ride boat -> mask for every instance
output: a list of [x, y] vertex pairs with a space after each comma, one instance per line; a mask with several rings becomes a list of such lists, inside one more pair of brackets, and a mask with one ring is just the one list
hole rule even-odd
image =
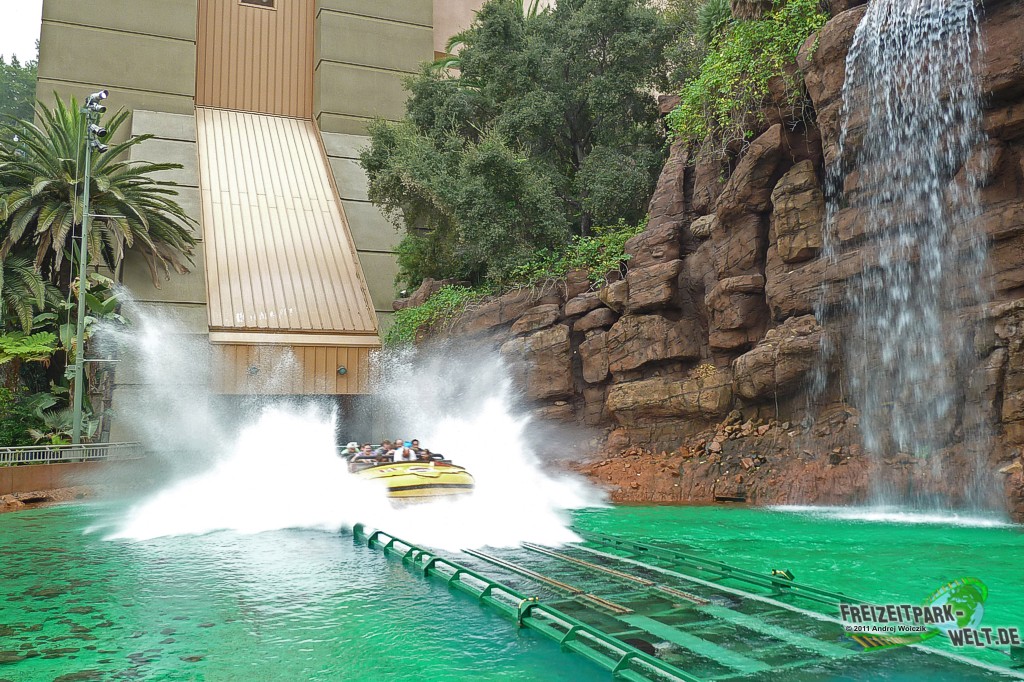
[[364, 479], [378, 481], [385, 485], [389, 498], [410, 501], [424, 500], [432, 498], [457, 496], [471, 493], [475, 484], [473, 476], [464, 468], [453, 464], [448, 460], [431, 460], [426, 461], [388, 462], [366, 465], [355, 469], [354, 473]]

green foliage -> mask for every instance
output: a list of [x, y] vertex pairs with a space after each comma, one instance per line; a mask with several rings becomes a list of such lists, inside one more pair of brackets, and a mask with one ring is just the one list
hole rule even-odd
[[411, 344], [415, 341], [418, 333], [438, 325], [443, 325], [450, 322], [470, 304], [483, 298], [487, 293], [486, 289], [449, 285], [442, 288], [423, 304], [397, 311], [394, 316], [392, 325], [385, 336], [384, 343], [390, 346]]
[[644, 0], [562, 0], [550, 9], [525, 8], [520, 0], [488, 0], [471, 27], [454, 38], [450, 51], [461, 45], [457, 59], [429, 65], [406, 83], [410, 93], [405, 121], [397, 124], [378, 122], [371, 127], [371, 145], [360, 157], [368, 176], [370, 198], [397, 224], [406, 227], [407, 235], [399, 250], [400, 280], [414, 287], [425, 277], [462, 279], [478, 284], [508, 280], [512, 271], [539, 249], [560, 250], [574, 234], [589, 235], [593, 225], [641, 219], [663, 158], [663, 138], [651, 90], [660, 77], [673, 28]]
[[17, 323], [24, 332], [28, 333], [32, 331], [35, 313], [43, 311], [46, 306], [59, 300], [59, 293], [55, 288], [44, 281], [29, 259], [18, 255], [10, 254], [0, 262], [0, 331], [4, 330], [7, 319]]
[[[44, 442], [50, 445], [62, 445], [69, 444], [72, 439], [74, 412], [69, 408], [65, 407], [46, 411], [36, 409], [36, 415], [41, 422], [38, 427], [28, 428], [28, 435], [32, 438], [34, 443]], [[101, 421], [88, 412], [83, 413], [82, 431], [83, 439], [87, 441], [92, 439], [98, 431]]]
[[[33, 253], [36, 264], [47, 278], [65, 289], [70, 279], [69, 268], [62, 267], [66, 252], [72, 252], [73, 236], [80, 228], [83, 217], [82, 196], [86, 143], [84, 132], [85, 118], [74, 98], [67, 105], [58, 98], [54, 110], [39, 105], [39, 127], [29, 120], [10, 120], [0, 124], [0, 259], [12, 252]], [[168, 273], [170, 268], [184, 273], [196, 242], [188, 227], [194, 222], [173, 198], [177, 193], [173, 182], [153, 179], [154, 173], [181, 168], [180, 164], [159, 164], [125, 160], [131, 148], [152, 137], [144, 134], [111, 146], [106, 154], [93, 154], [91, 165], [90, 208], [93, 216], [89, 232], [91, 257], [116, 270], [129, 247], [138, 250], [148, 263], [155, 282], [158, 272]], [[130, 113], [122, 109], [103, 124], [113, 138]]]
[[51, 332], [40, 332], [29, 335], [19, 331], [0, 334], [0, 366], [15, 360], [23, 362], [45, 361], [56, 351], [56, 335]]
[[574, 236], [567, 248], [558, 251], [540, 250], [529, 260], [517, 267], [512, 273], [512, 282], [516, 285], [532, 285], [547, 280], [564, 278], [571, 270], [586, 270], [591, 282], [597, 287], [603, 285], [609, 272], [618, 270], [629, 257], [625, 252], [624, 247], [627, 240], [643, 231], [644, 223], [634, 226], [621, 222], [614, 226], [594, 228], [594, 236], [584, 237]]
[[26, 120], [31, 119], [34, 113], [34, 108], [37, 74], [37, 61], [34, 60], [21, 64], [15, 55], [8, 64], [0, 54], [0, 118], [9, 117]]
[[[43, 426], [43, 422], [37, 411], [42, 404], [48, 407], [54, 404], [48, 401], [49, 394], [31, 395], [26, 390], [16, 390], [0, 387], [0, 447], [11, 447], [31, 445], [35, 442], [29, 433], [29, 429], [37, 429]], [[45, 401], [40, 403], [40, 397]]]
[[799, 87], [800, 77], [791, 72], [798, 50], [808, 37], [823, 26], [828, 17], [821, 9], [819, 0], [775, 0], [775, 8], [762, 20], [734, 21], [727, 24], [713, 44], [702, 66], [700, 76], [686, 85], [681, 91], [681, 104], [669, 117], [670, 126], [677, 137], [694, 143], [727, 146], [730, 142], [747, 139], [752, 133], [752, 117], [761, 110], [769, 94], [769, 81], [776, 77], [783, 77], [788, 90], [786, 97], [788, 106], [798, 106], [803, 96]]
[[706, 0], [700, 7], [697, 17], [697, 33], [705, 45], [712, 46], [715, 40], [726, 28], [732, 20], [731, 4], [729, 0]]
[[421, 305], [403, 309], [395, 313], [392, 326], [385, 336], [384, 343], [392, 346], [413, 343], [420, 332], [436, 326], [448, 324], [457, 318], [468, 306], [488, 296], [521, 286], [528, 286], [550, 280], [563, 279], [571, 270], [585, 270], [595, 288], [603, 285], [609, 272], [618, 270], [629, 257], [623, 249], [627, 240], [643, 231], [644, 223], [632, 227], [620, 221], [617, 225], [594, 228], [592, 236], [574, 236], [566, 247], [557, 250], [541, 249], [508, 272], [506, 278], [490, 287], [470, 287], [451, 285], [442, 288]]

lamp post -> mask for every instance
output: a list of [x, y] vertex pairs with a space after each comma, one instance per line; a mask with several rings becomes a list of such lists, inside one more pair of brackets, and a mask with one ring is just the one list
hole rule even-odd
[[102, 154], [108, 147], [99, 141], [107, 135], [107, 131], [98, 125], [101, 115], [107, 110], [100, 102], [108, 97], [108, 90], [102, 90], [88, 96], [80, 112], [84, 115], [85, 135], [86, 139], [82, 218], [79, 257], [79, 279], [77, 301], [77, 317], [75, 357], [72, 445], [81, 444], [83, 413], [83, 404], [84, 382], [83, 378], [84, 356], [85, 294], [87, 278], [88, 252], [88, 232], [90, 220], [90, 210], [89, 198], [91, 179], [91, 158], [93, 149]]

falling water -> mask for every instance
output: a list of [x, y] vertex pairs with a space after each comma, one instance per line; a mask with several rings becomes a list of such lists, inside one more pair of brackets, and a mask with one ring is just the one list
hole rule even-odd
[[[982, 144], [980, 94], [974, 67], [980, 46], [975, 0], [871, 0], [847, 57], [838, 154], [830, 172], [831, 193], [825, 253], [834, 263], [859, 248], [862, 274], [849, 282], [833, 313], [844, 316], [845, 389], [860, 412], [860, 424], [866, 451], [883, 457], [903, 453], [924, 458], [954, 441], [965, 439], [964, 426], [983, 422], [965, 413], [964, 386], [973, 360], [968, 336], [955, 310], [984, 302], [985, 242], [969, 224], [978, 211], [977, 178], [984, 162], [979, 151]], [[882, 482], [878, 501], [894, 501]]]

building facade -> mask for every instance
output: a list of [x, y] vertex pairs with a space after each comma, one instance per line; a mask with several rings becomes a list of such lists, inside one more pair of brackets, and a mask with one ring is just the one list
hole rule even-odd
[[[134, 149], [134, 159], [180, 163], [182, 168], [164, 175], [180, 185], [179, 201], [196, 221], [198, 245], [191, 273], [154, 279], [142, 259], [129, 255], [120, 276], [142, 311], [172, 316], [185, 333], [207, 338], [213, 347], [215, 391], [230, 395], [267, 390], [260, 374], [272, 373], [285, 355], [300, 368], [273, 390], [285, 394], [341, 395], [365, 392], [369, 353], [380, 344], [395, 292], [397, 230], [368, 201], [365, 177], [357, 161], [368, 124], [376, 117], [397, 120], [404, 112], [403, 79], [434, 57], [433, 0], [44, 0], [37, 95], [43, 102], [108, 89], [110, 106], [131, 111], [130, 134], [154, 136]], [[119, 371], [114, 403], [131, 401], [144, 379], [131, 370]]]

